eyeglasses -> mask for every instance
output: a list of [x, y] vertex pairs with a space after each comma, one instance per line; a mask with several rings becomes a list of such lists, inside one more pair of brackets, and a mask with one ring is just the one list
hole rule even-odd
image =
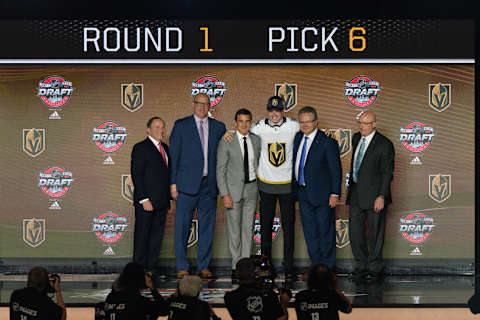
[[204, 102], [194, 101], [194, 104], [202, 106], [210, 106], [210, 102]]
[[376, 121], [366, 122], [362, 122], [358, 121], [358, 124], [361, 125], [365, 125], [366, 126], [371, 124]]
[[300, 121], [300, 125], [311, 124], [312, 124], [317, 120], [314, 120], [310, 121]]

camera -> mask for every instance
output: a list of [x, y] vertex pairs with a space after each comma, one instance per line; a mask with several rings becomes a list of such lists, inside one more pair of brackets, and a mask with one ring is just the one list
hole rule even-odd
[[274, 271], [269, 258], [263, 255], [252, 255], [250, 258], [253, 260], [255, 268], [254, 274], [254, 278], [262, 289], [274, 289], [274, 281], [277, 276]]
[[47, 287], [46, 290], [47, 293], [55, 293], [56, 291], [53, 285], [57, 279], [60, 281], [60, 276], [58, 274], [52, 273], [53, 274], [49, 274], [49, 282]]

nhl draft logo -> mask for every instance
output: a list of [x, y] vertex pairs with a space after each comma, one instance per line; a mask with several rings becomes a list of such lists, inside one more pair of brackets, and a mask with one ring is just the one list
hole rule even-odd
[[435, 202], [441, 203], [448, 199], [451, 195], [451, 175], [444, 175], [440, 174], [434, 175], [429, 175], [429, 195]]
[[439, 112], [445, 111], [446, 109], [450, 107], [451, 103], [451, 84], [444, 84], [438, 83], [436, 84], [429, 84], [429, 105], [435, 110]]
[[277, 142], [273, 143], [267, 143], [268, 147], [269, 161], [273, 166], [278, 167], [285, 163], [286, 159], [286, 143], [280, 143]]
[[351, 150], [352, 143], [351, 140], [352, 135], [351, 134], [351, 130], [349, 129], [342, 129], [338, 128], [340, 129], [330, 129], [325, 131], [326, 135], [330, 136], [332, 138], [336, 139], [338, 143], [340, 152], [340, 157], [342, 157], [348, 154]]
[[422, 243], [428, 239], [431, 235], [432, 231], [435, 226], [434, 223], [434, 219], [423, 214], [419, 212], [415, 212], [401, 218], [400, 221], [399, 230], [403, 237], [411, 243], [414, 244]]
[[214, 110], [217, 105], [221, 102], [227, 89], [225, 86], [225, 82], [219, 81], [216, 77], [207, 75], [208, 76], [203, 76], [196, 80], [197, 81], [192, 82], [191, 95], [193, 97], [200, 93], [205, 93], [210, 99], [210, 110]]
[[23, 129], [23, 149], [25, 153], [32, 157], [35, 157], [41, 154], [45, 149], [45, 129], [37, 129], [34, 128], [30, 129]]
[[366, 108], [373, 104], [377, 99], [380, 90], [379, 82], [375, 81], [368, 76], [364, 75], [359, 75], [346, 82], [344, 94], [348, 101], [354, 106], [360, 108]]
[[342, 248], [346, 246], [350, 243], [349, 234], [349, 220], [340, 219], [336, 219], [336, 244], [337, 248]]
[[53, 198], [59, 198], [64, 196], [71, 188], [72, 183], [74, 180], [72, 177], [72, 173], [60, 167], [50, 167], [40, 172], [38, 185], [44, 193]]
[[247, 310], [251, 313], [261, 313], [263, 310], [263, 306], [262, 297], [260, 296], [250, 296], [248, 297], [247, 298]]
[[98, 149], [106, 153], [113, 153], [117, 151], [124, 145], [127, 135], [126, 128], [122, 127], [117, 123], [113, 121], [106, 121], [93, 128], [92, 139]]
[[275, 84], [275, 95], [278, 96], [282, 97], [285, 102], [285, 111], [287, 112], [293, 109], [297, 104], [297, 85], [295, 84], [289, 84], [285, 83], [283, 84]]
[[45, 219], [37, 219], [34, 218], [30, 219], [23, 219], [23, 241], [32, 247], [36, 247], [41, 244], [45, 241]]
[[404, 148], [409, 151], [413, 153], [419, 153], [423, 152], [428, 149], [432, 142], [434, 136], [435, 136], [433, 128], [426, 126], [423, 122], [417, 121], [412, 121], [405, 126], [400, 129], [400, 141]]
[[126, 231], [127, 227], [127, 218], [121, 216], [111, 211], [106, 211], [97, 217], [93, 219], [92, 227], [92, 231], [96, 236], [100, 240], [105, 243], [109, 245], [118, 242], [124, 235]]
[[[254, 241], [258, 244], [262, 243], [261, 242], [261, 231], [260, 216], [260, 212], [256, 212], [255, 216], [254, 225], [254, 230], [253, 235]], [[275, 217], [273, 222], [272, 231], [272, 240], [276, 239], [279, 232], [281, 226], [280, 219], [279, 217]]]
[[122, 196], [127, 200], [130, 202], [133, 202], [133, 197], [134, 187], [131, 175], [127, 175], [123, 174], [121, 177], [122, 181]]
[[131, 112], [135, 112], [143, 106], [143, 84], [137, 84], [132, 83], [128, 84], [121, 84], [121, 103], [123, 107]]
[[54, 111], [50, 117], [50, 119], [61, 119], [57, 111], [69, 101], [71, 97], [74, 90], [72, 86], [72, 82], [68, 81], [60, 76], [50, 76], [41, 81], [40, 80], [37, 90], [37, 96], [39, 96], [43, 103], [47, 105], [49, 109]]
[[194, 246], [198, 241], [198, 221], [199, 220], [195, 219], [193, 221], [192, 219], [192, 224], [190, 229], [189, 236], [187, 244], [187, 248]]

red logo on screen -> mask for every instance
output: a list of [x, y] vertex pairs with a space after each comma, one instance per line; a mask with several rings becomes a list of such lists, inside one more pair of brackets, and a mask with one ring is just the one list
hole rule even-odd
[[435, 135], [432, 127], [427, 126], [422, 122], [418, 121], [414, 121], [409, 123], [405, 126], [400, 129], [400, 141], [405, 148], [410, 152], [419, 153], [424, 152], [430, 145]]
[[412, 213], [400, 219], [399, 230], [404, 238], [410, 242], [416, 244], [421, 243], [427, 240], [430, 236], [434, 227], [435, 227], [433, 218], [427, 216], [421, 213], [417, 212], [416, 213]]
[[115, 213], [110, 211], [106, 211], [97, 217], [93, 219], [92, 228], [92, 232], [94, 232], [97, 238], [105, 243], [110, 244], [117, 242], [122, 238], [126, 230], [127, 226], [127, 219]]
[[222, 100], [227, 89], [225, 86], [225, 82], [221, 81], [217, 78], [213, 76], [203, 76], [196, 80], [197, 81], [192, 82], [191, 95], [193, 97], [200, 93], [205, 93], [210, 99], [210, 109], [214, 109]]
[[364, 75], [359, 75], [346, 82], [344, 94], [347, 99], [350, 103], [356, 107], [362, 108], [366, 108], [373, 104], [376, 100], [380, 91], [379, 82], [375, 81], [368, 76]]
[[106, 153], [112, 153], [117, 151], [124, 145], [127, 135], [126, 128], [122, 127], [117, 123], [113, 121], [106, 121], [93, 128], [92, 141], [96, 144], [97, 148]]
[[60, 167], [50, 167], [40, 173], [38, 185], [44, 193], [53, 198], [58, 198], [63, 196], [70, 190], [73, 180], [71, 172], [66, 171]]
[[60, 76], [50, 76], [45, 79], [39, 83], [37, 94], [46, 105], [50, 107], [50, 109], [56, 109], [61, 107], [67, 103], [70, 99], [73, 91], [72, 83]]
[[[259, 244], [261, 243], [261, 232], [260, 215], [260, 211], [255, 214], [253, 238], [255, 242]], [[272, 240], [275, 240], [278, 234], [280, 227], [281, 227], [280, 218], [276, 217], [275, 217], [273, 222], [272, 231]]]

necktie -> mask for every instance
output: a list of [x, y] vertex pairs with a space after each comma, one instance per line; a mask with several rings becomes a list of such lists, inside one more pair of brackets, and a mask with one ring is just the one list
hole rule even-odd
[[164, 149], [160, 141], [158, 144], [158, 147], [164, 161], [165, 165], [167, 165], [167, 161]]
[[249, 182], [250, 181], [249, 176], [249, 168], [248, 153], [248, 149], [247, 144], [246, 137], [243, 137], [244, 142], [243, 140], [244, 157], [243, 161], [244, 165], [244, 179], [245, 183]]
[[366, 138], [364, 137], [362, 138], [362, 142], [361, 144], [358, 152], [357, 157], [355, 160], [353, 169], [353, 173], [352, 177], [354, 182], [357, 183], [358, 175], [358, 171], [359, 169], [363, 158], [366, 140]]
[[308, 138], [306, 135], [305, 138], [302, 150], [299, 167], [298, 178], [298, 183], [301, 185], [305, 185], [304, 172], [305, 160], [306, 156], [306, 152], [308, 140]]
[[199, 127], [199, 133], [202, 146], [202, 150], [204, 150], [204, 130], [203, 125], [204, 121], [202, 120], [200, 120], [199, 123], [200, 124]]

